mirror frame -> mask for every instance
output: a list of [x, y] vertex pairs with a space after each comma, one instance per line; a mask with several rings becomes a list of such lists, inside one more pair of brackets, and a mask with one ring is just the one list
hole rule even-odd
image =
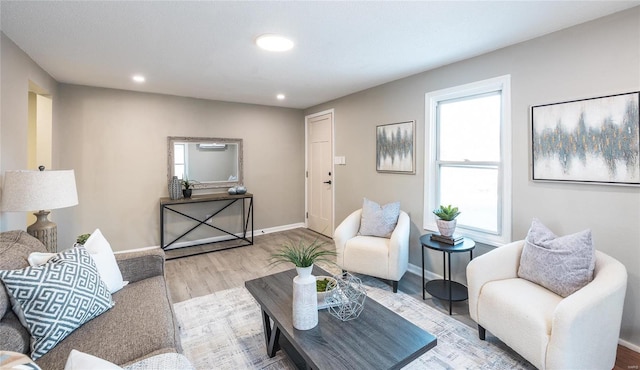
[[238, 144], [238, 181], [208, 181], [195, 183], [192, 188], [195, 190], [206, 189], [212, 189], [229, 188], [234, 186], [243, 184], [243, 139], [235, 138], [223, 138], [201, 137], [186, 137], [170, 136], [167, 138], [168, 152], [168, 167], [167, 169], [168, 181], [170, 181], [174, 175], [174, 143], [180, 142], [193, 143], [200, 143], [204, 142], [208, 143], [213, 142], [229, 144]]

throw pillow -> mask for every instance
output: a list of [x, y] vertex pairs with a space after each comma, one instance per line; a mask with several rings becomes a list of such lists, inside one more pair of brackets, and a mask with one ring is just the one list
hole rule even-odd
[[574, 234], [563, 236], [557, 236], [537, 219], [534, 218], [530, 229], [526, 238], [521, 257], [518, 276], [538, 284], [565, 298], [587, 284], [593, 279], [593, 273], [595, 266], [595, 251], [590, 230], [585, 230]]
[[0, 277], [15, 304], [16, 314], [23, 316], [32, 338], [31, 349], [31, 358], [36, 360], [48, 352], [77, 328], [113, 307], [113, 301], [110, 293], [97, 271], [94, 261], [85, 248], [80, 247], [61, 252], [43, 266], [29, 267], [19, 270], [0, 270]]
[[101, 277], [104, 281], [112, 294], [118, 291], [126, 284], [124, 281], [111, 247], [109, 243], [98, 228], [96, 229], [85, 242], [84, 246], [95, 260], [96, 266]]
[[372, 236], [389, 238], [396, 227], [400, 211], [400, 202], [391, 203], [381, 206], [377, 203], [366, 198], [364, 198], [359, 234], [365, 236]]
[[[118, 291], [128, 284], [128, 281], [124, 281], [120, 270], [110, 245], [99, 229], [96, 229], [86, 241], [84, 246], [93, 258], [101, 278], [105, 283], [112, 294]], [[52, 253], [33, 252], [28, 256], [28, 261], [31, 266], [37, 266], [45, 264], [56, 254]], [[80, 243], [76, 245], [82, 246]]]
[[95, 356], [73, 349], [70, 353], [67, 359], [64, 370], [85, 370], [89, 369], [96, 370], [122, 370], [122, 368], [110, 362]]

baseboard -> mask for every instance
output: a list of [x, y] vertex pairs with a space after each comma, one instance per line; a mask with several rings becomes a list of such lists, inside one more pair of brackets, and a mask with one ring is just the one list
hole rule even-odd
[[[407, 271], [411, 273], [420, 277], [422, 276], [421, 269], [421, 268], [422, 267], [411, 264], [408, 265], [408, 269]], [[430, 280], [439, 279], [443, 279], [443, 277], [442, 276], [432, 272], [428, 270], [425, 270], [424, 273], [425, 279]]]
[[622, 339], [619, 339], [618, 344], [619, 342], [619, 345], [623, 346], [635, 352], [636, 352], [640, 353], [640, 346], [634, 344]]
[[[201, 244], [212, 243], [234, 239], [230, 236], [226, 235], [219, 236], [183, 242], [178, 242], [171, 245], [167, 250], [177, 249], [195, 244]], [[305, 227], [305, 223], [296, 223], [294, 224], [284, 225], [262, 229], [258, 229], [254, 231], [254, 236], [262, 235]], [[159, 246], [149, 246], [140, 248], [121, 251], [113, 253], [137, 252], [155, 248], [159, 248]], [[241, 237], [243, 233], [237, 233], [236, 236]], [[248, 229], [247, 234], [252, 233]]]

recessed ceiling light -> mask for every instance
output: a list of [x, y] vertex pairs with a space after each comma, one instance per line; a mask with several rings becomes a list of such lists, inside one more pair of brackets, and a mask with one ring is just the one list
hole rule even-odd
[[265, 34], [260, 36], [256, 40], [256, 44], [261, 48], [265, 50], [270, 51], [278, 52], [287, 51], [293, 48], [294, 44], [291, 40], [283, 36], [274, 34]]
[[278, 100], [283, 100], [285, 99], [285, 95], [283, 94], [279, 94], [276, 96]]
[[145, 82], [145, 77], [141, 75], [134, 75], [132, 78], [134, 82], [141, 83]]

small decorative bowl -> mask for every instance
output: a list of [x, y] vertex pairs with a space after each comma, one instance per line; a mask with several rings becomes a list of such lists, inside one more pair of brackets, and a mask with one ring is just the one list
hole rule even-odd
[[[331, 292], [331, 290], [329, 291], [318, 291], [317, 293], [318, 297], [318, 301], [319, 303], [323, 303], [327, 294]], [[328, 282], [334, 281], [335, 282], [334, 278], [330, 276], [316, 276], [316, 282], [320, 281], [325, 280]], [[336, 284], [332, 284], [335, 290], [335, 288]]]

